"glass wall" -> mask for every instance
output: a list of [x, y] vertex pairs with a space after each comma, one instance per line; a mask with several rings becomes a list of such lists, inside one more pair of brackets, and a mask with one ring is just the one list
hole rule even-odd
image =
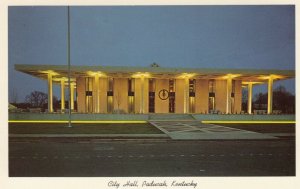
[[175, 81], [174, 79], [170, 79], [169, 82], [169, 113], [174, 113], [175, 111], [175, 88], [176, 84], [175, 86]]
[[209, 90], [209, 96], [208, 103], [209, 113], [212, 113], [210, 112], [215, 110], [215, 80], [209, 80], [209, 86], [208, 84]]
[[155, 113], [155, 79], [149, 79], [149, 110], [148, 108], [149, 113]]
[[231, 103], [231, 113], [236, 113], [238, 112], [234, 112], [235, 98], [235, 80], [232, 80], [232, 88], [231, 92], [232, 90], [231, 95], [231, 99], [230, 97]]
[[89, 77], [85, 78], [85, 89], [86, 97], [85, 101], [86, 99], [85, 108], [87, 113], [92, 113], [93, 111], [93, 78]]
[[134, 99], [135, 93], [134, 94], [135, 89], [134, 87], [135, 85], [135, 79], [131, 78], [129, 78], [128, 81], [128, 113], [134, 113], [135, 105], [134, 107], [134, 103], [135, 97]]
[[107, 111], [108, 113], [112, 113], [113, 111], [113, 86], [114, 82], [113, 78], [108, 78], [108, 84], [107, 99]]
[[189, 82], [189, 103], [188, 101], [189, 105], [189, 113], [195, 113], [195, 79], [190, 79]]

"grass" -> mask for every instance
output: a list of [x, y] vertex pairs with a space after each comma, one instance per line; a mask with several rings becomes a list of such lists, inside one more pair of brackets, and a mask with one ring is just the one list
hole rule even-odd
[[250, 124], [244, 123], [246, 124], [236, 123], [219, 123], [215, 125], [218, 125], [235, 128], [239, 129], [246, 130], [263, 133], [295, 133], [295, 124], [291, 123], [292, 124], [273, 124], [269, 123], [259, 124]]
[[72, 124], [72, 128], [67, 128], [67, 124], [59, 123], [9, 123], [9, 134], [163, 134], [160, 130], [153, 126], [149, 123], [135, 123], [131, 124], [127, 123], [116, 123], [110, 124], [106, 123], [96, 124]]

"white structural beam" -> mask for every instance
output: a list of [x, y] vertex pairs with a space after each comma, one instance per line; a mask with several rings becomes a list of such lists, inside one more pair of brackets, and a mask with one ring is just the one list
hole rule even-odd
[[76, 84], [72, 83], [71, 82], [70, 87], [71, 94], [70, 97], [71, 97], [70, 99], [71, 103], [70, 101], [71, 105], [71, 110], [74, 110], [74, 85]]
[[65, 108], [65, 80], [63, 79], [61, 79], [61, 112], [64, 112]]
[[252, 91], [253, 85], [254, 84], [250, 83], [248, 85], [248, 114], [252, 114]]
[[140, 113], [142, 113], [143, 115], [144, 111], [144, 75], [142, 75], [141, 78], [141, 98], [140, 109]]
[[99, 76], [97, 73], [94, 77], [94, 83], [95, 91], [94, 89], [95, 93], [94, 95], [95, 101], [95, 113], [99, 113], [100, 111], [100, 101], [99, 96], [100, 98], [99, 85]]
[[48, 73], [48, 112], [51, 112], [49, 113], [53, 112], [53, 95], [52, 80], [52, 74], [50, 73]]
[[184, 86], [184, 113], [189, 113], [189, 78], [187, 77], [185, 77]]
[[232, 85], [232, 77], [228, 77], [227, 82], [227, 91], [226, 89], [227, 93], [226, 106], [226, 114], [228, 114], [232, 113], [231, 110], [231, 101]]
[[270, 114], [272, 113], [272, 109], [273, 109], [272, 105], [273, 101], [273, 79], [272, 75], [271, 75], [268, 80], [268, 106], [267, 113]]

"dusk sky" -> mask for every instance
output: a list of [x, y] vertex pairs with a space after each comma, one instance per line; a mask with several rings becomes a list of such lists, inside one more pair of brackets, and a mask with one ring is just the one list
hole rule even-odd
[[[93, 7], [71, 7], [71, 65], [148, 66], [155, 61], [162, 67], [220, 68], [251, 69], [284, 69], [295, 70], [295, 11], [294, 6], [138, 6], [112, 7], [97, 6]], [[21, 73], [14, 70], [14, 64], [44, 64], [67, 65], [67, 7], [32, 7], [9, 7], [9, 93], [17, 93], [19, 102], [24, 101], [26, 95], [35, 90], [47, 92], [47, 81], [38, 79], [26, 74]], [[282, 84], [291, 92], [295, 94], [295, 79], [275, 83], [275, 87]], [[267, 85], [259, 87], [254, 87], [254, 92], [266, 92]], [[60, 98], [60, 89], [58, 85], [54, 89], [54, 95]]]

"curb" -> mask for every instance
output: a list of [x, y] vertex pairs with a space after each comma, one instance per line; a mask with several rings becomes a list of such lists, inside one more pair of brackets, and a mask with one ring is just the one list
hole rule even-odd
[[20, 138], [42, 138], [65, 138], [74, 137], [79, 138], [83, 137], [88, 138], [92, 137], [105, 138], [117, 138], [115, 137], [122, 138], [166, 138], [164, 137], [168, 138], [168, 135], [164, 134], [9, 134], [9, 137]]
[[49, 138], [45, 137], [9, 137], [9, 142], [14, 142], [18, 143], [18, 142], [22, 143], [41, 142], [68, 142], [72, 143], [76, 142], [79, 143], [93, 143], [109, 141], [120, 142], [127, 142], [131, 141], [150, 142], [163, 142], [172, 141], [172, 139], [166, 137], [162, 138], [131, 138], [127, 137], [122, 138], [122, 137], [115, 138], [111, 138], [87, 137], [53, 137]]

